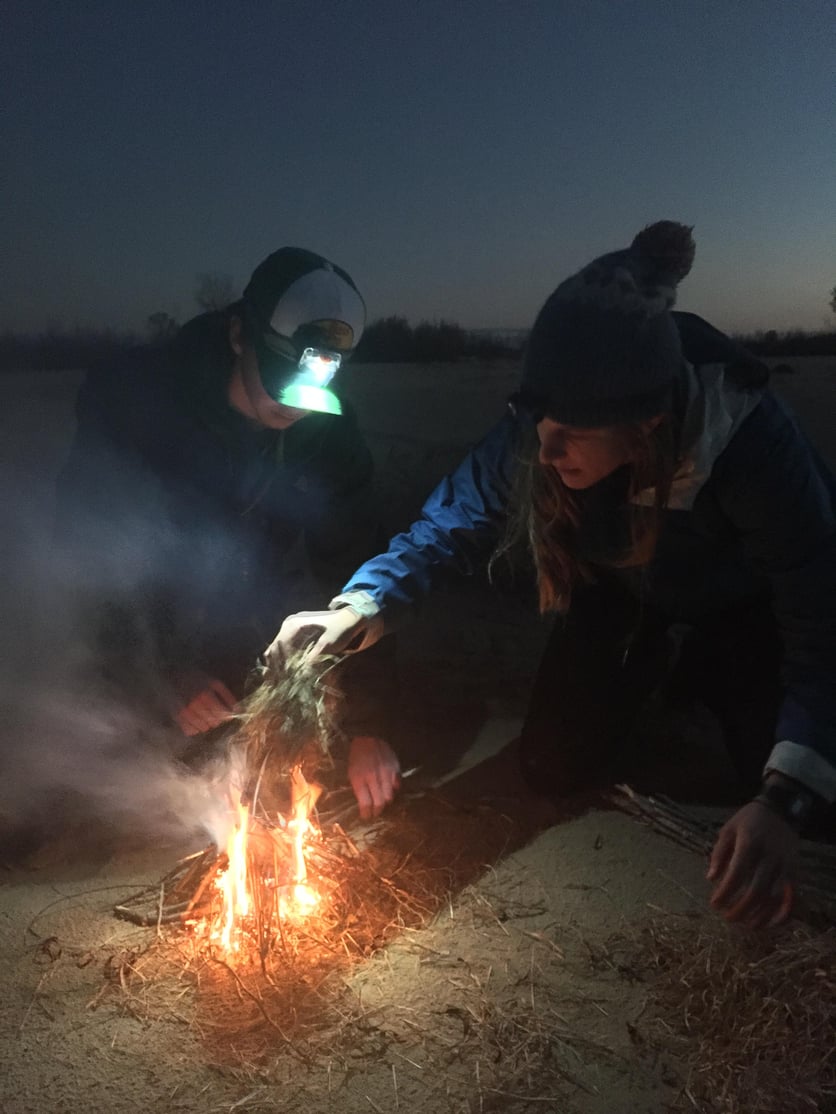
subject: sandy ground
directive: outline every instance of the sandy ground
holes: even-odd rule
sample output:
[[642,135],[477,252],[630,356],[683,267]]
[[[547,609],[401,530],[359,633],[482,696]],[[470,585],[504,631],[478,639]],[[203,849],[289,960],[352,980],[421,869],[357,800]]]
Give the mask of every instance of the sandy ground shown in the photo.
[[[206,841],[171,822],[177,811],[176,778],[163,803],[141,795],[143,824],[118,823],[112,810],[74,806],[72,821],[62,824],[60,794],[51,838],[22,855],[8,847],[0,858],[0,1111],[249,1111],[550,1111],[583,1114],[657,1114],[670,1110],[716,1109],[700,1099],[693,1068],[700,1033],[676,1037],[656,1007],[657,973],[647,969],[647,934],[661,923],[687,941],[714,935],[743,962],[756,943],[718,922],[706,908],[705,861],[596,801],[562,815],[527,794],[516,776],[511,749],[545,628],[514,595],[494,595],[476,580],[438,595],[402,640],[403,712],[399,744],[405,764],[422,767],[389,815],[369,829],[348,817],[350,833],[376,850],[408,831],[412,842],[403,861],[422,865],[434,916],[391,932],[364,961],[336,964],[326,987],[313,988],[299,972],[300,998],[315,1004],[311,1027],[288,1047],[278,1030],[295,1033],[293,1015],[258,1026],[200,965],[178,960],[181,933],[133,926],[113,917],[113,905],[138,888],[157,883],[178,859]],[[69,373],[1,377],[2,458],[10,529],[0,543],[4,588],[0,600],[4,770],[73,762],[60,752],[60,721],[55,750],[43,750],[27,732],[27,707],[50,698],[41,667],[44,627],[55,604],[40,578],[53,480],[72,433],[71,401],[79,378]],[[430,487],[497,418],[517,376],[514,367],[353,368],[350,383],[376,456],[389,526],[403,526]],[[730,800],[729,775],[709,722],[696,720],[657,730],[636,783],[707,807],[702,814],[721,817]],[[777,386],[794,404],[823,452],[836,467],[836,360],[799,360]],[[106,786],[136,783],[145,767],[115,779],[99,768],[99,806]],[[6,813],[27,811],[27,799],[11,800],[12,775],[0,800]]]

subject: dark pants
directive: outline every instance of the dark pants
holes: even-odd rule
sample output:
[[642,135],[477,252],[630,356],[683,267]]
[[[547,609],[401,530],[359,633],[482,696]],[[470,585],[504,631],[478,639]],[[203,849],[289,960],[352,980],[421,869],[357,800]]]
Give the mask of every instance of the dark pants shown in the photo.
[[578,590],[568,616],[558,618],[540,664],[523,727],[520,748],[523,772],[531,787],[544,793],[566,795],[603,786],[631,775],[625,761],[627,739],[650,695],[661,691],[677,701],[699,698],[717,717],[743,792],[754,792],[771,748],[781,695],[779,672],[782,648],[779,633],[767,601],[754,601],[710,618],[687,630],[677,657],[669,618],[640,604],[623,586],[614,581]]

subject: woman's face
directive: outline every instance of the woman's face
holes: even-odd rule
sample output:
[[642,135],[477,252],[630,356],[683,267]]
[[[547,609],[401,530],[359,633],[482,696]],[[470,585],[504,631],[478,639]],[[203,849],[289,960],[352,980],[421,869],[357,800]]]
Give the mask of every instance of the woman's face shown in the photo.
[[[627,441],[619,427],[585,428],[565,425],[546,417],[537,424],[537,432],[540,443],[539,462],[556,470],[565,487],[575,490],[583,490],[601,481],[631,460]],[[657,426],[662,416],[658,416],[644,423],[648,430]]]

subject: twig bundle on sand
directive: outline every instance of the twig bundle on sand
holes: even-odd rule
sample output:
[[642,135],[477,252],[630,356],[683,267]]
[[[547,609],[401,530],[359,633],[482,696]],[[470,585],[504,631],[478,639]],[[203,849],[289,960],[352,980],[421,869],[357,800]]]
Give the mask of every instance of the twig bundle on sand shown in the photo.
[[[663,796],[643,796],[627,785],[619,785],[611,799],[618,807],[646,823],[654,830],[682,846],[699,854],[709,855],[715,842],[720,825],[700,819],[681,806]],[[802,842],[800,853],[800,899],[797,910],[807,918],[823,924],[836,924],[836,849],[817,844]]]

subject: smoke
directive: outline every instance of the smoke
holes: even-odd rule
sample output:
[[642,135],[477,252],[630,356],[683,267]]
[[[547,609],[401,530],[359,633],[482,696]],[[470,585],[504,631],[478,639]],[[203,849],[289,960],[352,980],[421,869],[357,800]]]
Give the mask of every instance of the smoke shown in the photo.
[[[173,841],[200,834],[214,837],[223,829],[227,785],[235,773],[230,759],[222,755],[200,769],[188,768],[179,758],[187,742],[160,712],[162,703],[144,699],[142,653],[135,654],[138,672],[135,698],[91,683],[95,653],[87,614],[91,585],[104,598],[115,585],[99,556],[108,539],[93,534],[72,554],[54,545],[55,478],[65,459],[74,429],[72,403],[78,376],[31,373],[0,378],[0,455],[5,532],[0,543],[0,816],[0,839],[14,829],[45,826],[54,834],[82,819],[102,821],[110,828],[157,840]],[[118,569],[119,588],[132,587],[148,570],[141,539],[145,526],[138,518],[130,545],[110,554],[110,569]]]
[[195,770],[177,759],[174,733],[144,720],[130,709],[101,700],[82,704],[72,691],[48,691],[42,685],[28,694],[31,703],[6,720],[3,741],[3,766],[0,787],[0,814],[9,826],[45,825],[54,832],[83,820],[95,819],[131,836],[173,842],[199,834],[215,839],[224,829],[231,785],[240,782],[235,757],[222,752]]

